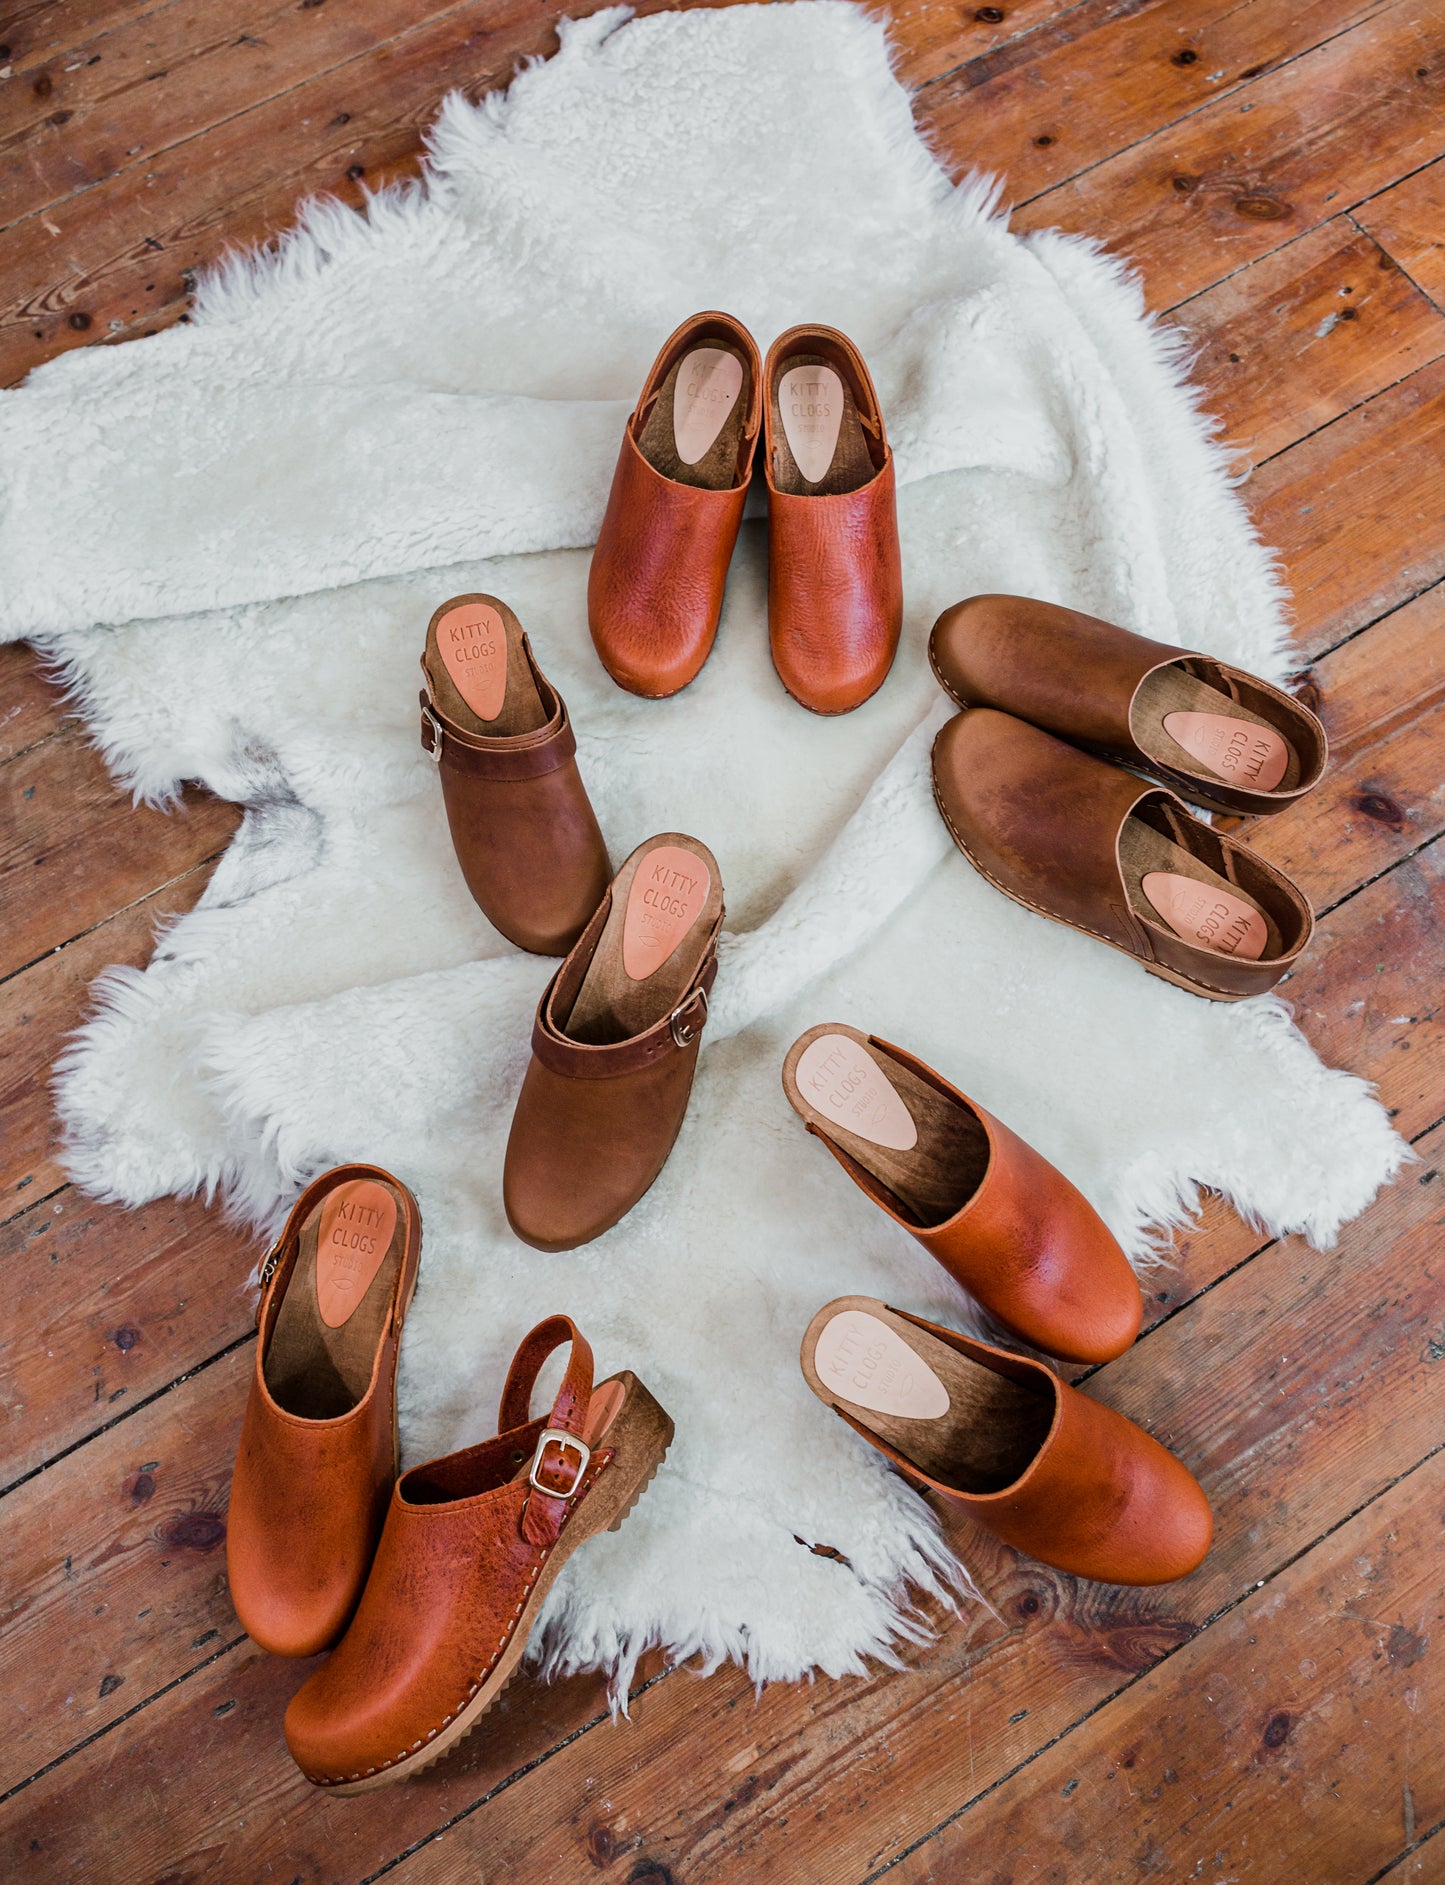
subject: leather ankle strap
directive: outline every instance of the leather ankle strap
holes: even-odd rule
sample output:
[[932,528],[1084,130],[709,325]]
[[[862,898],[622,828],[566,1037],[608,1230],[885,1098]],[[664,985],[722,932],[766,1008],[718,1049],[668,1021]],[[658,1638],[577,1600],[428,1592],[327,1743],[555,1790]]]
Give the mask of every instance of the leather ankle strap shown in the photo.
[[673,1054],[691,1047],[698,1039],[708,1019],[708,995],[717,975],[716,944],[718,930],[715,926],[696,974],[672,1010],[644,1031],[621,1042],[598,1045],[579,1042],[559,1030],[550,1013],[557,977],[544,993],[534,1021],[531,1050],[542,1065],[562,1077],[592,1079],[616,1078],[644,1071]]
[[515,781],[542,776],[557,770],[576,754],[576,739],[562,698],[554,694],[555,712],[543,728],[534,733],[491,739],[467,733],[441,711],[425,688],[419,695],[421,746],[443,770],[499,781]]

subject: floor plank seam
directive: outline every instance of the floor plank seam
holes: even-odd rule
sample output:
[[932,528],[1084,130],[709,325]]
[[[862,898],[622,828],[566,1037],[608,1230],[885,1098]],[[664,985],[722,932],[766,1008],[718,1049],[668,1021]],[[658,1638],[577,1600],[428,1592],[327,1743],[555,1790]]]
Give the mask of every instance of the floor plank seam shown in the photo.
[[[484,1794],[381,1866],[358,1881],[358,1885],[371,1885],[431,1843],[443,1837],[446,1833],[590,1732],[611,1719],[610,1711],[602,1711],[545,1752],[516,1770]],[[628,1693],[629,1706],[645,1693],[680,1670],[683,1664],[671,1664]]]
[[84,1739],[55,1757],[26,1779],[17,1783],[0,1796],[1,1806],[133,1718],[143,1710],[235,1649],[247,1640],[244,1633],[213,1652],[197,1665],[134,1704],[131,1708],[97,1729]]
[[953,1824],[1063,1741],[1124,1694],[1151,1675],[1219,1622],[1277,1579],[1445,1450],[1443,1441],[1405,1470],[1379,1486],[1370,1496],[1273,1569],[1268,1575],[1250,1584],[1208,1616],[1186,1639],[1159,1654],[1155,1661],[1095,1703],[1079,1717],[885,1863],[857,1880],[857,1885],[873,1885]]
[[[923,92],[952,80],[976,63],[993,60],[1000,53],[1024,45],[1036,35],[1044,33],[1086,9],[1089,0],[1077,0],[1074,4],[1053,17],[997,42],[985,51],[970,55],[942,71],[920,79],[908,88],[910,101],[916,100]],[[1111,17],[1124,17],[1124,8]],[[1137,4],[1127,11],[1134,12],[1140,10]]]
[[[1256,474],[1297,448],[1319,437],[1336,425],[1403,385],[1418,374],[1425,372],[1445,358],[1445,344],[1439,351],[1417,362],[1394,380],[1379,385],[1366,396],[1343,408],[1313,429],[1301,434],[1287,445],[1250,464],[1248,473],[1241,488],[1247,491],[1249,480]],[[1219,441],[1225,450],[1229,449],[1225,441]],[[1378,242],[1383,254],[1388,254]]]
[[[1080,179],[1117,158],[1138,150],[1154,138],[1176,129],[1222,99],[1238,96],[1338,40],[1365,29],[1383,14],[1395,9],[1388,4],[1364,19],[1352,21],[1308,46],[1264,66],[1255,76],[1221,89],[1173,119],[1154,125],[1149,131],[1051,184],[1045,189],[1012,203],[1010,210],[1022,209],[1040,203],[1053,193],[1069,188]],[[1346,205],[1331,213],[1339,214],[1353,205]],[[1254,256],[1253,261],[1263,260],[1263,256]]]
[[[220,130],[354,64],[386,54],[387,50],[418,32],[434,29],[472,4],[474,0],[453,0],[453,4],[335,63],[306,71],[305,75],[262,100],[255,100],[239,111],[218,117],[211,123],[168,144],[159,144],[149,152],[96,180],[35,207],[8,224],[0,225],[0,238],[24,227],[27,223],[65,207],[91,191],[115,182]],[[469,91],[480,85],[493,90],[496,75],[485,72],[471,76],[454,88]],[[297,200],[296,208],[310,196],[332,194],[324,190],[308,192]],[[265,239],[261,246],[269,246],[283,230]],[[247,251],[257,245],[243,245]]]
[[1445,1829],[1445,1819],[1441,1819],[1429,1830],[1416,1838],[1392,1857],[1386,1866],[1363,1881],[1360,1885],[1378,1885],[1378,1881],[1382,1880],[1402,1862],[1426,1845]]
[[1337,640],[1313,654],[1298,672],[1303,673],[1313,668],[1365,633],[1418,602],[1433,591],[1440,590],[1445,595],[1445,578],[1436,577],[1392,604],[1382,612],[1344,634]]
[[[63,950],[95,933],[117,917],[135,909],[153,897],[161,895],[200,871],[213,869],[229,847],[229,840],[227,845],[213,852],[122,905],[62,942],[54,945],[28,961],[0,974],[0,987],[22,974],[46,962]],[[157,913],[157,925],[170,921],[175,914]]]
[[[58,1186],[52,1191],[28,1201],[19,1208],[0,1220],[0,1232],[8,1228],[45,1204],[49,1203],[74,1187],[67,1181]],[[33,1182],[29,1177],[16,1182],[16,1194]]]
[[[1390,260],[1394,267],[1436,312],[1445,313],[1445,305],[1425,284],[1421,282],[1376,233],[1359,221],[1356,212],[1364,206],[1361,202],[1345,213],[1345,219],[1355,227],[1365,239],[1373,243]],[[1391,190],[1406,182],[1406,177],[1389,186]],[[1426,169],[1441,161],[1438,157]]]
[[39,1464],[25,1471],[0,1489],[0,1501],[59,1464],[82,1448],[135,1416],[184,1384],[210,1369],[246,1344],[256,1339],[256,1332],[252,1328],[206,1359],[196,1363],[172,1381],[159,1388]]

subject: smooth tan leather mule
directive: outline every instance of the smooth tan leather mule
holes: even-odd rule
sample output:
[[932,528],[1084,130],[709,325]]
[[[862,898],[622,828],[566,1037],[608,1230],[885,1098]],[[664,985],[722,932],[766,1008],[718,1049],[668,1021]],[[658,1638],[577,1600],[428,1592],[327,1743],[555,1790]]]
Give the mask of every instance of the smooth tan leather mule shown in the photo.
[[1230,1001],[1269,991],[1291,970],[1312,935],[1313,917],[1305,897],[1285,875],[1233,838],[1200,822],[1171,792],[1100,760],[1013,716],[975,707],[946,722],[933,744],[934,798],[956,844],[981,875],[1011,899],[1134,956],[1147,971],[1205,998]]
[[829,1303],[816,1314],[802,1341],[801,1366],[811,1390],[913,1482],[946,1498],[1016,1549],[1074,1575],[1120,1584],[1146,1585],[1184,1578],[1202,1562],[1212,1538],[1212,1517],[1205,1493],[1184,1465],[1135,1423],[1062,1382],[1042,1363],[997,1348],[865,1297],[851,1295]]
[[775,340],[765,362],[764,463],[769,509],[769,632],[773,664],[786,690],[804,706],[820,714],[844,714],[863,704],[886,680],[899,644],[903,605],[894,466],[876,393],[860,352],[847,337],[831,328],[794,327]]
[[685,1116],[716,968],[716,945],[723,918],[723,889],[717,861],[701,841],[672,831],[648,839],[627,859],[584,933],[541,998],[533,1029],[532,1056],[515,1109],[504,1165],[504,1205],[515,1234],[538,1249],[556,1252],[590,1242],[619,1221],[648,1190],[663,1168]]
[[615,682],[634,694],[655,698],[671,695],[690,683],[705,663],[715,640],[729,564],[743,516],[758,433],[762,369],[757,347],[748,331],[730,315],[712,310],[689,318],[662,346],[627,423],[604,519],[590,567],[588,591],[589,626],[600,659]]
[[242,1625],[259,1645],[277,1655],[310,1656],[331,1644],[345,1627],[363,1588],[398,1466],[395,1385],[399,1340],[420,1261],[421,1225],[417,1204],[404,1184],[380,1168],[357,1163],[327,1172],[303,1192],[262,1269],[256,1360],[231,1490],[227,1529],[227,1568],[232,1600]]
[[[357,1794],[414,1776],[468,1733],[513,1676],[552,1584],[571,1555],[592,1536],[619,1527],[663,1461],[673,1434],[673,1422],[633,1374],[625,1370],[594,1387],[591,1347],[568,1317],[556,1314],[534,1328],[517,1350],[503,1390],[497,1438],[408,1470],[395,1485],[376,1557],[357,1613],[337,1650],[294,1696],[285,1716],[285,1733],[292,1755],[309,1781],[336,1793]],[[570,1359],[551,1410],[543,1419],[530,1417],[531,1397],[540,1368],[553,1350],[570,1341]]]
[[784,1091],[795,1110],[862,1191],[924,1246],[977,1301],[1031,1345],[1074,1362],[1102,1362],[1120,1354],[1136,1339],[1144,1306],[1137,1279],[1117,1242],[1084,1196],[1038,1152],[920,1060],[891,1044],[838,1022],[810,1028],[790,1048],[783,1069]]
[[955,605],[938,618],[930,637],[930,660],[941,685],[959,705],[998,708],[1106,759],[1146,771],[1197,804],[1228,813],[1271,814],[1295,802],[1320,782],[1328,755],[1325,729],[1307,706],[1284,691],[1222,661],[1150,639],[1082,613],[1024,597],[982,594]]
[[542,955],[566,955],[604,894],[611,872],[605,844],[575,762],[576,742],[565,704],[541,672],[515,613],[495,596],[468,593],[443,602],[430,619],[422,665],[426,684],[421,696],[421,744],[438,766],[453,845],[469,890],[494,927],[521,948]]

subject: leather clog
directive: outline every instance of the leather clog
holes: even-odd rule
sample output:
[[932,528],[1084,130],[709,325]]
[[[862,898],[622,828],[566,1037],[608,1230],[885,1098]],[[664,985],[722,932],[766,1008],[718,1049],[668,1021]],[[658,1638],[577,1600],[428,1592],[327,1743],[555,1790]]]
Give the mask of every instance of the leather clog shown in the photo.
[[714,311],[694,315],[671,335],[658,354],[627,424],[589,574],[588,618],[596,653],[615,682],[631,693],[652,698],[672,695],[693,681],[711,652],[721,611],[727,572],[744,512],[759,427],[761,360],[751,334],[729,315]]
[[619,1221],[648,1190],[663,1168],[685,1116],[716,968],[716,944],[723,917],[723,891],[717,861],[705,845],[680,833],[662,833],[646,841],[627,859],[584,933],[541,998],[533,1028],[532,1055],[515,1110],[505,1157],[503,1191],[506,1214],[516,1235],[539,1250],[562,1251],[590,1242]]
[[861,1190],[907,1231],[983,1306],[1025,1341],[1049,1353],[1079,1363],[1103,1362],[1123,1352],[1137,1336],[1144,1306],[1138,1283],[1120,1246],[1093,1208],[1068,1179],[1029,1145],[919,1059],[884,1041],[837,1022],[811,1028],[790,1048],[783,1070],[783,1087],[792,1106]]
[[431,616],[422,666],[426,684],[421,696],[421,745],[437,764],[455,853],[472,897],[497,929],[524,950],[543,955],[566,955],[596,908],[612,874],[605,844],[576,764],[576,742],[565,704],[539,668],[513,610],[492,595],[466,594],[445,601]]
[[395,1391],[399,1339],[420,1261],[421,1225],[417,1204],[404,1184],[379,1167],[354,1163],[327,1172],[303,1192],[263,1267],[257,1352],[232,1485],[227,1525],[227,1568],[232,1600],[242,1626],[259,1645],[277,1655],[311,1656],[337,1640],[361,1595],[398,1467]]
[[876,393],[860,352],[844,335],[830,328],[794,327],[775,340],[765,362],[764,463],[769,509],[769,633],[773,664],[787,692],[811,711],[829,715],[850,712],[872,695],[888,676],[898,646],[903,608],[894,465]]
[[1205,1493],[1183,1463],[1128,1418],[1060,1381],[1048,1367],[865,1297],[839,1297],[817,1313],[803,1338],[801,1364],[811,1390],[916,1485],[942,1496],[1015,1549],[1073,1575],[1115,1584],[1150,1585],[1185,1577],[1201,1563],[1212,1541],[1212,1517]]
[[1173,793],[1094,757],[1015,717],[989,708],[970,708],[947,722],[935,740],[932,758],[933,786],[939,809],[959,849],[988,881],[1013,900],[1131,955],[1151,973],[1209,999],[1233,1001],[1270,990],[1290,971],[1312,935],[1313,917],[1305,897],[1288,878],[1238,841],[1195,818]]
[[[634,1375],[625,1370],[594,1388],[592,1350],[570,1319],[557,1314],[532,1329],[517,1351],[503,1391],[497,1438],[411,1469],[396,1483],[369,1580],[354,1619],[336,1651],[296,1694],[285,1715],[285,1733],[292,1755],[309,1781],[334,1793],[354,1794],[409,1778],[467,1734],[513,1676],[556,1576],[579,1546],[600,1532],[618,1527],[657,1470],[672,1439],[673,1422]],[[543,1361],[566,1341],[572,1348],[561,1386],[546,1418],[530,1418],[530,1397]]]
[[940,615],[930,635],[929,656],[939,682],[961,707],[992,707],[1021,718],[1100,757],[1143,770],[1197,804],[1229,814],[1271,814],[1293,804],[1319,782],[1327,760],[1327,738],[1322,724],[1299,699],[1225,662],[1144,637],[1091,616],[1045,602],[1009,595],[977,595]]

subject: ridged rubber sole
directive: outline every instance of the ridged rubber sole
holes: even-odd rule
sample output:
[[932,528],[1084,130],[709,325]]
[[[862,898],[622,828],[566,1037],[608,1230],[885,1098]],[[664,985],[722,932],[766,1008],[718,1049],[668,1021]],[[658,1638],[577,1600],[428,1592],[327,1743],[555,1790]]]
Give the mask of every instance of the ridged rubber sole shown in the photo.
[[616,1447],[614,1459],[562,1532],[534,1586],[530,1598],[495,1668],[474,1697],[442,1731],[415,1753],[361,1779],[343,1782],[312,1782],[330,1795],[357,1795],[416,1776],[465,1739],[517,1674],[530,1637],[532,1625],[560,1571],[579,1547],[605,1531],[617,1531],[633,1511],[667,1455],[675,1425],[643,1384],[625,1370],[616,1377],[628,1384],[626,1401],[600,1445]]

